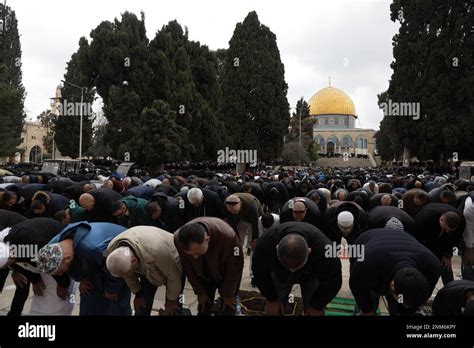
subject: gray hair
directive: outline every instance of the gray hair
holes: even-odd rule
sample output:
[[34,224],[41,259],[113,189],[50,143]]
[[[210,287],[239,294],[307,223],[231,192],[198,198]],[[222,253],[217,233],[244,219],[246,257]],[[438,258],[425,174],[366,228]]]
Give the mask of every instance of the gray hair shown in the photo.
[[131,262],[131,258],[133,254],[132,250],[128,246],[123,246],[116,249],[109,254],[106,260],[106,266],[109,271],[114,277],[118,277],[118,274],[124,272],[129,272],[132,266]]

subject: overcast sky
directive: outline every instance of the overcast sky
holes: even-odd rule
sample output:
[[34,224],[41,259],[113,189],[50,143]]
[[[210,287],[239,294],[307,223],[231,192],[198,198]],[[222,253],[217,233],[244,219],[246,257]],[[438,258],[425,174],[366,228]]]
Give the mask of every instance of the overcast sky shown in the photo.
[[314,93],[328,85],[328,77],[331,76],[332,86],[343,90],[353,99],[359,119],[357,127],[378,129],[382,115],[377,106],[377,95],[387,89],[391,73],[390,64],[393,59],[392,50],[392,39],[399,26],[390,21],[389,7],[392,0],[189,0],[41,0],[7,0],[8,4],[16,11],[21,36],[23,72],[23,82],[27,92],[25,107],[29,119],[33,119],[49,106],[50,100],[65,72],[66,63],[77,49],[79,38],[84,35],[89,39],[90,32],[103,20],[111,21],[127,10],[139,15],[141,9],[145,12],[147,35],[152,40],[156,31],[171,20],[175,19],[182,25],[188,27],[190,39],[206,44],[212,49],[227,48],[237,22],[241,22],[251,10],[257,11],[260,21],[275,33],[282,60],[285,66],[285,77],[289,86],[288,101],[293,108],[300,96],[308,100]]

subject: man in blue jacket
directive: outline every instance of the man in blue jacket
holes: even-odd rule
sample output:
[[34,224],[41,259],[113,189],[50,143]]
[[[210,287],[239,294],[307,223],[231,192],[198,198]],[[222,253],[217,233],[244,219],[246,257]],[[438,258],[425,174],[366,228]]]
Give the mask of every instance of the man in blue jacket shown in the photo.
[[48,274],[59,275],[68,272],[73,279],[80,282],[81,299],[80,304],[80,315],[131,315],[130,298],[130,290],[123,279],[113,277],[106,268],[106,260],[104,254],[111,240],[124,231],[126,227],[110,223],[95,223],[79,222],[68,226],[39,251],[38,260],[38,269]]

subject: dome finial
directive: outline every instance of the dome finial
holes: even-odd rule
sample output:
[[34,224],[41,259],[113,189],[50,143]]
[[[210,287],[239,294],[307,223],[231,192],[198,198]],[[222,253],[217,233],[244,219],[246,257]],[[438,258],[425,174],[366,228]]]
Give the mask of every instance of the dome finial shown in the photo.
[[329,87],[331,87],[331,78],[329,75]]

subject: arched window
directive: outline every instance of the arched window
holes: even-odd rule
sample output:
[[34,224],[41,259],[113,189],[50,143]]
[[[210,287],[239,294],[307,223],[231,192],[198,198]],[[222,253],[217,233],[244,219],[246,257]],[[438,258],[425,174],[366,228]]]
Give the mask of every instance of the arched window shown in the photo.
[[351,147],[352,145],[352,139],[349,135],[345,135],[342,140],[342,146],[348,148],[346,147]]
[[314,142],[320,146],[321,147],[323,147],[325,145],[325,141],[323,137],[320,135],[316,135],[314,138]]
[[332,136],[328,137],[328,138],[327,142],[331,142],[334,143],[335,146],[338,146],[339,145],[339,141],[337,137],[335,136]]
[[359,148],[363,149],[367,149],[367,145],[368,145],[367,139],[366,139],[361,136],[359,136],[356,141],[356,147]]
[[42,160],[41,153],[41,147],[40,147],[36,145],[30,150],[29,159],[29,161],[32,162],[37,163],[41,161]]

